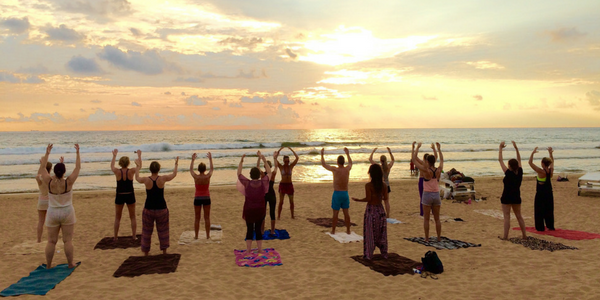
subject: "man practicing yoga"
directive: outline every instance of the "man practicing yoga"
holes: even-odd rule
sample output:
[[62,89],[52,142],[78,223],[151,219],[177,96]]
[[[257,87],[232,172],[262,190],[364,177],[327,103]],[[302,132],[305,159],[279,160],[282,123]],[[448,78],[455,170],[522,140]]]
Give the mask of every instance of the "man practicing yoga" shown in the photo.
[[334,192],[332,198],[333,220],[331,234],[335,234],[335,231],[338,220],[338,216],[340,208],[343,210],[345,223],[347,229],[346,233],[350,235],[350,218],[348,210],[349,208],[349,197],[348,190],[349,174],[352,167],[352,161],[347,148],[343,148],[348,158],[348,165],[344,167],[345,160],[343,155],[338,156],[337,161],[338,167],[333,167],[325,163],[324,156],[324,147],[321,151],[321,163],[323,167],[333,173],[333,182]]
[[[278,215],[277,219],[280,220],[284,201],[284,196],[287,194],[290,202],[291,218],[294,219],[294,189],[292,181],[292,172],[294,167],[297,163],[299,159],[298,155],[295,152],[291,147],[286,147],[295,155],[295,159],[290,165],[290,159],[287,155],[283,157],[284,164],[282,166],[275,157],[274,161],[277,167],[279,167],[281,175],[281,180],[279,186],[279,197]],[[285,147],[281,147],[277,152],[277,155],[279,155],[281,150]]]

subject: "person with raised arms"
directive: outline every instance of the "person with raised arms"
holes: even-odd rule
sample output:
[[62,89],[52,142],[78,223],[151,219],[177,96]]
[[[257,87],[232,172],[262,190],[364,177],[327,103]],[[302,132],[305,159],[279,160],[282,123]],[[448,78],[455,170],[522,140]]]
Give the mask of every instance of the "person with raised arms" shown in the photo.
[[210,239],[210,230],[211,224],[210,219],[211,201],[209,189],[210,181],[214,170],[212,156],[209,151],[206,156],[209,160],[209,171],[205,174],[207,168],[204,163],[200,163],[198,166],[199,175],[194,170],[194,162],[197,157],[197,153],[193,153],[190,165],[190,173],[194,180],[195,186],[194,204],[195,216],[194,228],[195,234],[195,239],[198,239],[199,227],[201,218],[202,208],[204,208],[204,217],[205,223],[206,239]]
[[[390,148],[388,147],[387,146],[387,150],[390,156],[390,162],[388,163],[385,155],[381,155],[380,158],[380,162],[383,173],[383,181],[386,183],[388,194],[391,193],[390,183],[389,180],[389,176],[391,169],[393,166],[395,162],[395,160]],[[375,152],[378,148],[375,148],[372,152],[369,158],[370,163],[372,164],[376,164],[378,163],[373,160],[373,156]],[[389,201],[386,207],[386,212],[389,219],[390,216],[389,205]]]
[[[422,201],[423,189],[424,180],[422,171],[420,173],[418,168],[417,167],[416,171],[419,175],[418,187],[419,191],[420,211],[420,216],[423,216],[424,214]],[[415,152],[415,158],[419,163],[424,164],[424,161],[427,161],[427,157],[431,154],[426,153],[423,157],[423,160],[422,160],[418,158],[418,153],[421,145],[419,142],[419,146],[415,149],[415,146],[416,142],[412,142],[412,152]],[[436,161],[437,161],[438,156],[433,143],[431,145],[434,154],[433,155]],[[414,166],[414,162],[412,159],[411,162]]]
[[439,193],[439,183],[438,181],[441,175],[441,171],[443,170],[443,156],[440,144],[436,142],[437,152],[439,152],[440,163],[438,168],[435,167],[436,160],[434,155],[427,156],[425,163],[420,163],[416,155],[422,143],[419,143],[417,147],[417,151],[412,152],[412,160],[415,165],[423,176],[423,194],[421,202],[423,204],[425,241],[428,242],[429,238],[430,213],[433,211],[434,218],[436,226],[437,240],[441,241],[441,226],[440,215],[441,201]]
[[80,149],[78,144],[74,145],[76,152],[76,165],[71,174],[65,179],[66,168],[63,162],[59,163],[54,166],[54,176],[50,176],[46,168],[49,155],[52,149],[53,145],[49,143],[45,155],[40,162],[40,167],[38,171],[41,176],[42,183],[48,185],[48,208],[45,221],[48,233],[48,242],[45,249],[46,262],[46,269],[52,268],[52,262],[59,233],[62,231],[62,238],[64,245],[64,249],[69,268],[73,268],[77,265],[73,264],[74,250],[72,241],[76,220],[75,211],[72,202],[73,188],[74,184],[78,177],[81,168]]
[[350,227],[351,225],[349,211],[349,201],[348,186],[350,170],[352,169],[352,161],[348,149],[344,147],[344,151],[348,159],[348,165],[344,167],[345,161],[344,156],[340,155],[337,159],[337,167],[334,167],[325,163],[324,154],[324,148],[321,149],[321,163],[323,167],[333,173],[333,185],[334,191],[332,197],[332,202],[331,206],[333,211],[332,229],[331,234],[335,234],[335,232],[338,220],[339,210],[342,209],[344,216],[345,225],[347,229],[346,233],[350,235]]
[[522,234],[522,239],[527,239],[524,219],[521,214],[521,200],[520,191],[523,175],[523,171],[521,163],[521,159],[519,151],[515,142],[511,141],[516,151],[516,159],[510,159],[508,162],[508,168],[505,164],[503,158],[503,150],[506,146],[504,141],[499,144],[499,155],[498,160],[505,175],[503,179],[503,191],[501,199],[504,221],[504,233],[501,239],[507,240],[508,238],[510,227],[510,213],[512,209],[518,221]]
[[[272,170],[271,174],[267,173],[265,168],[265,172],[261,172],[261,179],[265,176],[269,175],[269,189],[265,196],[265,208],[268,204],[269,208],[269,214],[271,221],[271,229],[270,234],[275,236],[275,228],[276,220],[275,216],[276,202],[276,194],[274,190],[274,181],[277,173],[278,167],[277,159],[278,153],[276,150],[273,155],[273,159],[275,163],[275,167],[272,166],[271,161],[267,161],[267,163]],[[257,165],[256,167],[260,169],[261,158],[259,157],[257,161]],[[264,232],[265,221],[260,229]]]
[[537,231],[545,231],[545,227],[549,230],[555,230],[554,223],[554,200],[551,182],[554,169],[554,164],[553,151],[552,147],[548,147],[549,157],[544,157],[541,161],[542,168],[536,166],[533,162],[534,153],[538,153],[538,146],[532,152],[529,161],[530,167],[537,173],[536,180],[536,192],[534,206],[534,211],[535,227]]
[[161,166],[157,161],[152,161],[149,168],[152,176],[144,177],[140,177],[139,172],[142,167],[142,163],[141,150],[137,150],[138,157],[135,162],[137,166],[135,176],[136,181],[145,185],[147,195],[142,215],[142,230],[141,249],[145,256],[148,256],[151,246],[151,239],[154,228],[155,221],[161,249],[165,255],[170,245],[169,226],[169,212],[164,195],[164,189],[166,182],[173,180],[177,176],[178,162],[179,157],[176,158],[173,171],[170,175],[158,176]]
[[[297,163],[299,159],[299,157],[291,147],[286,147],[295,155],[295,160],[290,164],[290,159],[287,155],[283,157],[283,164],[280,164],[275,158],[275,164],[280,170],[281,176],[281,180],[279,186],[279,198],[278,215],[277,219],[280,220],[283,207],[284,200],[284,196],[287,195],[290,203],[291,218],[294,219],[294,189],[292,179],[292,175],[293,169]],[[279,155],[281,150],[285,147],[281,147],[277,152],[277,155]]]
[[[42,182],[42,175],[39,171],[35,178],[38,185],[39,192],[37,208],[38,212],[37,238],[37,242],[40,243],[42,238],[46,215],[48,207],[48,202],[49,198],[48,193],[48,186]],[[45,168],[48,174],[52,169],[52,163],[47,161]],[[60,163],[64,163],[64,159],[62,156],[60,159]],[[43,156],[40,160],[40,164],[43,158]]]
[[120,158],[118,163],[121,168],[119,169],[115,168],[116,157],[118,153],[118,149],[114,149],[112,153],[113,154],[111,162],[111,169],[116,178],[117,182],[115,204],[114,238],[117,242],[123,208],[126,203],[128,210],[131,223],[132,234],[132,238],[136,240],[136,230],[137,226],[135,210],[135,206],[136,200],[133,185],[133,180],[135,176],[135,169],[128,169],[130,161],[128,156],[123,156]]

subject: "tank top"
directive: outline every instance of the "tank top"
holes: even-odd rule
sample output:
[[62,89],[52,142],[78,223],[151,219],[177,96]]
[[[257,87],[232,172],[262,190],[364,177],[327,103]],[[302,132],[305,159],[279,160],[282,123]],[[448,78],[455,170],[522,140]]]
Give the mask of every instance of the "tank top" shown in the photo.
[[206,197],[210,196],[209,188],[209,184],[195,184],[195,197],[200,197],[202,196]]
[[424,178],[423,182],[423,186],[424,192],[439,192],[439,187],[438,180],[436,177],[437,168],[436,168],[433,170],[429,169],[431,170],[433,174],[432,178],[428,180]]
[[[61,194],[53,194],[51,191],[50,184],[52,180],[48,183],[49,196],[48,194],[48,206],[51,207],[56,208],[67,207],[72,206],[72,190]],[[65,192],[67,188],[67,182],[65,179]]]
[[150,178],[153,182],[153,185],[151,189],[146,189],[147,196],[144,208],[151,210],[159,210],[167,208],[166,202],[164,198],[164,188],[159,188],[156,183],[157,178],[155,181]]
[[128,177],[128,172],[125,172],[125,175],[123,175],[123,169],[121,169],[121,173],[122,177],[121,180],[117,180],[117,184],[116,193],[119,194],[131,193],[134,191],[133,186],[133,180],[129,180]]

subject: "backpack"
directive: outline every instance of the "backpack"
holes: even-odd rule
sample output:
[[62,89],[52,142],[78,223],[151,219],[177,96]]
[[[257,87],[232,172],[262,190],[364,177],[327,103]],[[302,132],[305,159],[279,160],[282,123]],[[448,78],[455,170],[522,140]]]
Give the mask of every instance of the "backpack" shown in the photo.
[[425,255],[421,260],[423,264],[423,268],[425,272],[426,271],[433,273],[438,274],[444,272],[443,265],[436,252],[434,251],[428,251]]

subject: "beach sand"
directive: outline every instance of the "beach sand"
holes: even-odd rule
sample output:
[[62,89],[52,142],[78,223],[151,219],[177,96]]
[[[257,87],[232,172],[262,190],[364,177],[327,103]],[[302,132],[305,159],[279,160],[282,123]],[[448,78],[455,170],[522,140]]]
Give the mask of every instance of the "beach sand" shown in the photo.
[[[340,244],[324,233],[327,229],[308,222],[306,218],[330,217],[332,184],[296,184],[295,208],[296,220],[291,220],[287,200],[277,228],[287,230],[292,238],[288,240],[264,241],[264,247],[274,247],[282,256],[283,266],[256,268],[237,267],[233,249],[244,249],[245,223],[241,218],[243,198],[233,186],[211,187],[212,208],[211,213],[212,223],[223,226],[223,240],[221,244],[177,245],[177,241],[183,231],[193,230],[193,188],[166,188],[165,194],[170,212],[170,253],[182,254],[176,273],[149,275],[131,278],[115,278],[111,276],[127,257],[141,255],[140,249],[92,250],[98,241],[113,234],[114,206],[114,191],[76,192],[74,198],[77,221],[74,240],[76,261],[82,262],[75,272],[47,294],[47,299],[164,299],[187,298],[222,299],[362,299],[369,298],[390,299],[600,299],[600,277],[597,259],[600,255],[600,240],[571,241],[550,236],[530,235],[576,247],[580,250],[536,251],[498,239],[503,229],[503,221],[473,211],[477,209],[501,209],[502,178],[476,178],[477,199],[486,196],[487,200],[466,205],[445,200],[441,209],[442,215],[461,218],[467,222],[444,222],[442,236],[482,245],[478,248],[436,251],[446,268],[437,281],[415,275],[383,276],[354,261],[351,256],[362,255],[363,243]],[[36,240],[36,194],[0,195],[3,216],[0,220],[0,290],[27,275],[45,260],[44,254],[18,255],[5,254],[15,245]],[[419,261],[427,251],[436,249],[407,241],[402,238],[423,236],[422,220],[418,215],[418,196],[417,183],[416,179],[391,182],[391,217],[406,223],[388,226],[389,251]],[[577,197],[577,176],[572,176],[570,182],[553,182],[555,199],[555,219],[557,228],[600,233],[597,219],[600,212],[599,197]],[[527,176],[522,183],[523,212],[527,226],[533,226],[534,177]],[[359,224],[351,229],[362,236],[365,203],[351,202],[350,212],[352,221]],[[145,197],[143,190],[136,190],[138,235],[141,231],[141,214]],[[350,197],[364,197],[364,183],[350,183]],[[119,235],[130,235],[129,217],[124,212]],[[151,255],[160,254],[156,229],[152,238]],[[55,255],[54,264],[67,263],[63,251]],[[521,232],[511,230],[510,237],[518,237]],[[519,226],[513,220],[510,227]],[[21,295],[20,299],[35,298]]]

